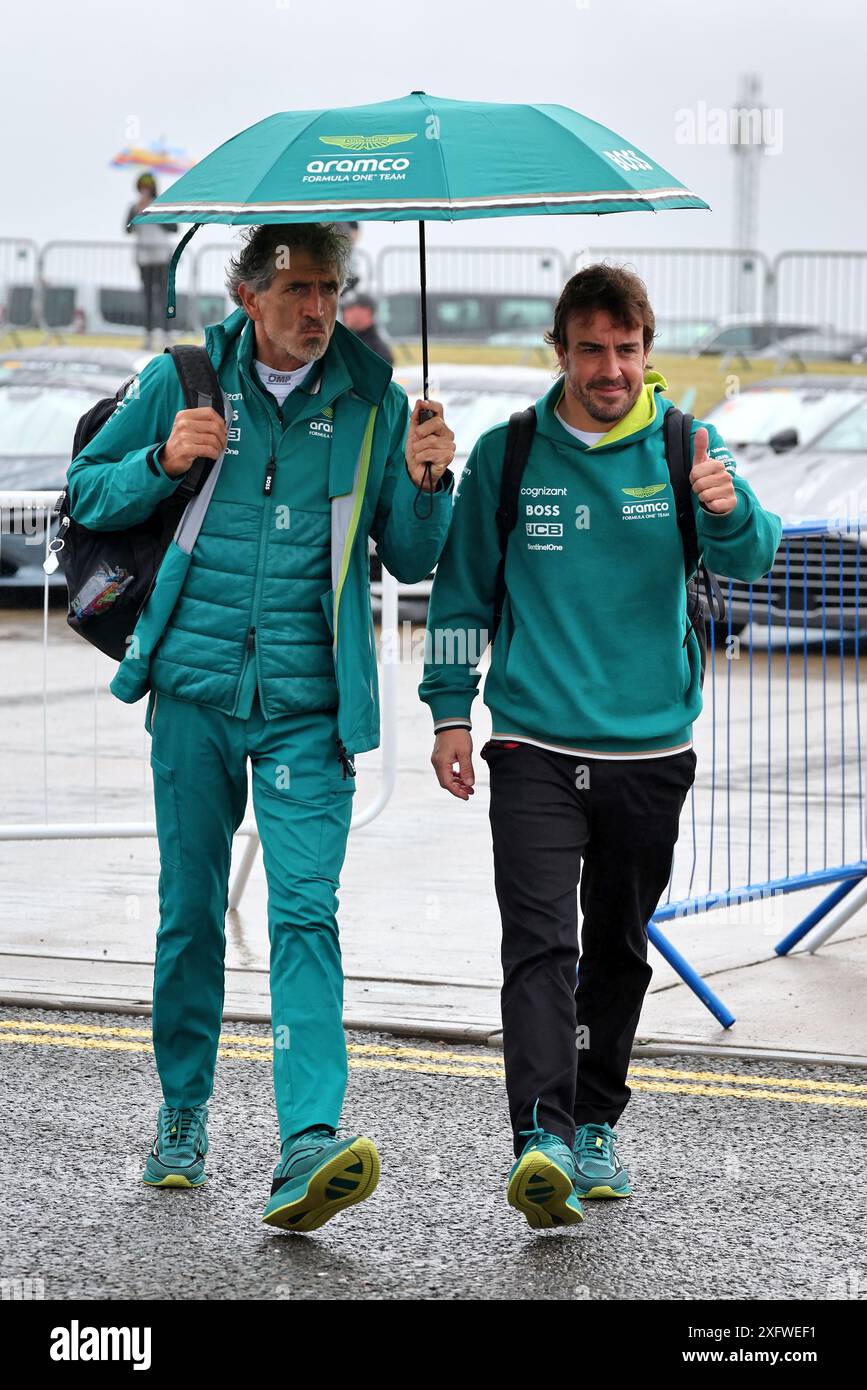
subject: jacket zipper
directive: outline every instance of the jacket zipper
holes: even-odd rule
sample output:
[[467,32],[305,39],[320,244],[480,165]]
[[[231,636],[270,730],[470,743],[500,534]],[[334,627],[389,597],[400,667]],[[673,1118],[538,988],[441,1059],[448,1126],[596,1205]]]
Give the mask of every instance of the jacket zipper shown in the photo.
[[[261,404],[267,415],[271,445],[271,455],[266,466],[263,482],[263,494],[270,498],[273,492],[273,483],[276,471],[276,452],[274,438],[273,420],[268,403],[262,400]],[[257,557],[257,575],[252,614],[257,614],[264,574],[264,558],[267,539],[263,547],[265,521],[270,515],[270,508],[266,506],[263,511],[263,525],[259,540],[259,553]],[[356,777],[355,763],[339,735],[335,737],[338,747],[338,759],[340,763],[344,781],[348,775]],[[258,654],[258,645],[255,640],[257,627],[251,625],[248,630],[246,641],[247,652],[255,651],[255,656],[257,671],[257,683],[261,690]],[[337,655],[335,642],[334,647],[334,665],[335,683],[338,689],[338,706],[339,704],[339,686],[337,678]],[[278,411],[281,424],[283,424],[282,412]],[[268,714],[263,700],[263,713]]]
[[[267,546],[267,531],[272,515],[270,500],[276,468],[276,448],[274,436],[274,424],[268,404],[263,400],[262,404],[267,416],[271,449],[271,454],[266,468],[262,493],[268,498],[263,507],[257,558],[257,568],[251,616],[257,622],[263,584]],[[267,716],[267,704],[262,690],[259,657],[259,645],[256,639],[256,625],[252,623],[247,632],[246,645],[249,660],[252,652],[256,668],[256,676],[263,712]]]

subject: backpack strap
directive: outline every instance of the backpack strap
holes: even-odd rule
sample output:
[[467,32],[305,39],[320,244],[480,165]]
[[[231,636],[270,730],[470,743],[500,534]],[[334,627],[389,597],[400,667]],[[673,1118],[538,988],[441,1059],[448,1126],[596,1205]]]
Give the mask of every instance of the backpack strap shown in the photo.
[[522,476],[529,457],[537,422],[535,407],[531,405],[522,411],[514,412],[509,419],[503,468],[501,479],[499,506],[495,515],[499,538],[500,556],[495,582],[494,612],[491,637],[492,642],[500,625],[506,595],[505,576],[505,563],[509,535],[517,523],[520,487]]
[[709,606],[717,623],[725,622],[726,615],[725,599],[714,576],[709,572],[700,553],[689,476],[692,466],[691,434],[694,417],[673,406],[664,414],[663,427],[665,455],[675,499],[676,515],[683,545],[685,575],[689,596],[694,601],[689,605],[690,621],[685,640],[699,610],[697,602],[702,579]]
[[691,451],[690,438],[693,416],[682,412],[672,405],[665,413],[663,424],[665,455],[675,500],[676,516],[683,547],[685,574],[687,581],[696,573],[699,561],[698,538],[691,496],[692,491],[689,479]]
[[[186,409],[210,406],[222,415],[222,389],[212,362],[205,348],[197,345],[177,344],[164,349],[171,355],[181,385]],[[174,495],[186,500],[195,495],[201,490],[215,461],[207,458],[196,458],[176,490]]]

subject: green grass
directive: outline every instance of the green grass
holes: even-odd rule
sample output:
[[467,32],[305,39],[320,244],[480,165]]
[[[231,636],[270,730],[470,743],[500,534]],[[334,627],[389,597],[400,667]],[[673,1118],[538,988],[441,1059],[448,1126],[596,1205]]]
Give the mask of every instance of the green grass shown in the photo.
[[[667,379],[669,397],[679,403],[691,387],[695,389],[695,399],[691,407],[693,413],[700,416],[723,397],[726,392],[779,374],[773,361],[757,360],[752,363],[733,362],[723,367],[719,358],[661,354],[651,356],[651,365]],[[459,343],[435,342],[430,347],[430,362],[486,365],[505,364],[555,369],[555,358],[547,348],[497,347]],[[101,346],[141,350],[141,335],[70,335],[61,340],[68,346]],[[809,372],[818,376],[825,374],[865,375],[867,367],[823,362],[808,365]],[[420,343],[395,344],[396,367],[421,363]],[[19,334],[21,346],[38,346],[47,341],[38,330],[24,330]],[[12,355],[16,346],[9,338],[0,340],[0,351],[7,356]],[[193,335],[179,336],[178,341],[197,341]],[[796,374],[801,369],[789,368],[785,374]]]

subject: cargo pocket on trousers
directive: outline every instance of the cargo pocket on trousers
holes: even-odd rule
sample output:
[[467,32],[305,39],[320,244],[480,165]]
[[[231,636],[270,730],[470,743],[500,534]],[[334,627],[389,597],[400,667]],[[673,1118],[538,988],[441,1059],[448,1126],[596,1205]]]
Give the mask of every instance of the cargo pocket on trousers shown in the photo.
[[355,779],[347,776],[346,783],[331,791],[329,797],[319,806],[319,822],[320,830],[317,843],[316,874],[338,884],[345,857],[354,798]]
[[154,791],[156,823],[161,862],[168,866],[181,868],[181,858],[180,824],[173,770],[161,762],[152,753],[151,764],[154,776]]
[[273,839],[279,847],[282,868],[292,877],[325,877],[337,883],[344,859],[353,803],[354,779],[347,779],[348,786],[331,789],[316,799],[306,799],[264,787],[259,789],[260,799],[257,820],[260,811],[274,821],[273,828],[260,823],[260,834],[263,839]]

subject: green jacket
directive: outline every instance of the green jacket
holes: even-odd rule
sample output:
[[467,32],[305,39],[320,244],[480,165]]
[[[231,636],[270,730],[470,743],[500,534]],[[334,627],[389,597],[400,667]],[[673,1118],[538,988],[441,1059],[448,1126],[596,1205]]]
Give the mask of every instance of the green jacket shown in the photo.
[[[645,390],[628,416],[591,447],[570,434],[554,412],[564,387],[562,377],[536,405],[537,430],[521,484],[517,525],[508,543],[505,577],[507,593],[484,690],[496,737],[519,736],[576,752],[636,755],[671,750],[690,741],[691,725],[701,710],[700,651],[694,631],[683,646],[687,628],[683,549],[664,451],[662,421],[672,403],[656,393],[666,382],[655,373],[647,373]],[[451,529],[435,577],[429,611],[425,670],[418,694],[431,707],[435,729],[471,725],[470,710],[481,677],[477,668],[491,632],[499,548],[496,522],[507,426],[488,430],[475,445],[459,481]],[[737,506],[725,516],[705,511],[692,493],[699,547],[710,571],[755,582],[771,568],[783,529],[779,517],[763,510],[714,427],[707,423],[710,456],[722,459],[736,489]]]
[[[324,528],[330,551],[331,586],[319,596],[328,627],[338,696],[338,736],[350,752],[363,752],[379,744],[379,701],[374,627],[370,602],[368,536],[372,537],[383,564],[400,582],[418,582],[436,565],[450,522],[454,478],[447,469],[432,499],[420,496],[403,460],[410,411],[405,393],[392,379],[391,368],[337,322],[315,389],[282,432],[274,403],[250,377],[254,328],[241,308],[220,324],[206,328],[205,343],[225,395],[230,439],[205,512],[202,532],[189,549],[181,527],[170,543],[153,587],[110,688],[125,703],[137,702],[153,684],[152,660],[176,610],[197,616],[173,693],[232,713],[250,656],[245,639],[253,627],[267,644],[263,653],[256,638],[254,657],[265,718],[297,710],[298,693],[284,677],[278,653],[294,641],[291,606],[281,603],[288,544],[304,543],[304,530],[280,530],[280,515],[294,471],[326,468],[330,515],[301,517]],[[68,468],[68,486],[72,518],[93,530],[121,529],[144,520],[181,481],[164,474],[158,454],[184,401],[173,362],[166,353],[149,362],[109,420]],[[276,461],[269,495],[262,482],[269,459]],[[177,624],[172,627],[172,660],[179,657]],[[205,546],[207,564],[191,564]]]

